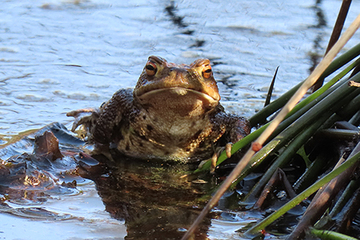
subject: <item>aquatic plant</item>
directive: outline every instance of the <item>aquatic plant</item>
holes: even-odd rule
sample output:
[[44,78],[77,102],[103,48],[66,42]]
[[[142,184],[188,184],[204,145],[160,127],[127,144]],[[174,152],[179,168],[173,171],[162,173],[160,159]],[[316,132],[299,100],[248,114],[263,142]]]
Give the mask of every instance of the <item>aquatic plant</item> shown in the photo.
[[[267,169],[260,179],[249,193],[242,199],[242,203],[253,204],[258,198],[261,192],[278,170],[286,165],[297,155],[303,157],[307,168],[303,175],[294,185],[299,194],[290,201],[260,222],[250,227],[243,236],[252,236],[263,233],[266,228],[284,214],[314,193],[318,191],[301,220],[293,230],[287,239],[295,239],[302,238],[305,233],[312,234],[319,237],[326,236],[314,228],[328,230],[327,223],[341,217],[337,226],[342,225],[354,216],[348,213],[350,209],[358,209],[358,205],[351,205],[351,201],[357,202],[352,198],[348,196],[340,197],[335,211],[333,207],[332,215],[327,220],[325,211],[330,208],[329,204],[341,190],[350,184],[354,184],[351,178],[360,159],[359,132],[356,126],[360,124],[360,88],[356,87],[360,81],[360,59],[355,60],[360,54],[360,43],[335,59],[337,54],[360,26],[360,14],[342,36],[329,51],[308,78],[257,113],[250,120],[252,127],[263,125],[243,139],[233,145],[231,152],[234,154],[250,145],[250,147],[227,178],[221,185],[183,238],[188,239],[193,231],[206,215],[217,203],[228,188],[233,187],[246,176],[257,168],[263,166]],[[339,144],[338,149],[342,154],[349,153],[349,149],[353,149],[349,157],[341,157],[331,172],[325,174],[322,155],[323,149],[312,147],[311,151],[318,153],[309,161],[309,151],[304,150],[314,143],[313,139],[326,139],[330,136],[340,139],[346,138],[348,151],[344,151],[344,144]],[[302,98],[307,92],[319,79],[323,80],[339,69],[343,69],[326,83],[306,98]],[[203,165],[195,172],[208,171],[211,165],[210,161]],[[222,164],[228,157],[223,153],[219,156],[217,164]],[[320,218],[324,224],[315,224]],[[340,121],[344,122],[334,128],[335,124]],[[318,174],[324,175],[321,179],[317,179]],[[267,122],[268,118],[274,116],[273,120]],[[346,203],[350,204],[345,208]]]

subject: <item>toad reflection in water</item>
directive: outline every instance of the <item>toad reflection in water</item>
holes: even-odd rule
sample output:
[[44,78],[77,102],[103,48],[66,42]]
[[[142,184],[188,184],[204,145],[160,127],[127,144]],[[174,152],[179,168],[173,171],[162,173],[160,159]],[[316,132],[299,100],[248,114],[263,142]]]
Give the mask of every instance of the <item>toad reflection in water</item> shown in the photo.
[[[206,183],[200,183],[192,182],[185,178],[180,178],[184,173],[188,173],[189,166],[184,164],[170,165],[165,165],[158,163],[147,163],[143,161],[130,160],[118,162],[114,165],[108,162],[104,168],[102,164],[90,167],[83,164],[79,171],[81,175],[94,181],[98,192],[104,203],[106,208],[113,218],[121,220],[124,219],[127,227],[127,235],[126,239],[180,239],[199,214],[209,197],[208,194],[210,189],[214,185],[209,181]],[[195,239],[207,239],[207,231],[210,225],[211,219],[209,215],[201,225],[195,234]],[[83,156],[84,163],[88,160],[86,156]]]

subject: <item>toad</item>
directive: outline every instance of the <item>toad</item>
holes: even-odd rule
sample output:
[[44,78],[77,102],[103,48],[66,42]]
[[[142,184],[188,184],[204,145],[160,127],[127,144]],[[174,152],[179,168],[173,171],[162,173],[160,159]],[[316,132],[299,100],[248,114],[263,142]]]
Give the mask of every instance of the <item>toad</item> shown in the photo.
[[[77,118],[73,126],[73,131],[80,125],[84,126],[87,131],[89,141],[94,142],[97,150],[114,150],[130,157],[145,159],[173,160],[187,162],[206,159],[212,156],[218,147],[223,147],[228,143],[237,141],[250,133],[250,127],[248,122],[245,118],[225,113],[223,106],[219,103],[220,97],[217,85],[213,75],[212,68],[208,59],[199,59],[188,65],[170,63],[160,57],[150,56],[139,78],[134,90],[122,89],[116,92],[109,101],[103,103],[99,109],[83,109],[72,111],[66,115]],[[89,116],[80,118],[79,113],[92,112]]]

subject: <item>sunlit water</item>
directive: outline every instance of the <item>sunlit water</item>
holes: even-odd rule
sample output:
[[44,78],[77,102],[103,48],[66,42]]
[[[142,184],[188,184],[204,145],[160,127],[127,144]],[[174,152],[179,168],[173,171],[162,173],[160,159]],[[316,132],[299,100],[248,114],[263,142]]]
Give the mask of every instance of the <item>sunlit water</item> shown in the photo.
[[[280,66],[276,84],[274,99],[308,76],[312,63],[310,54],[323,54],[339,9],[341,1],[329,0],[315,6],[315,1],[260,1],[164,1],[118,1],[102,0],[82,1],[8,0],[1,3],[0,15],[0,144],[5,144],[12,138],[22,132],[38,128],[56,121],[69,125],[71,121],[64,114],[71,110],[88,107],[97,107],[119,89],[133,87],[149,55],[159,55],[171,62],[190,63],[197,58],[209,58],[212,62],[222,98],[222,103],[229,111],[249,117],[262,107],[266,93],[276,67]],[[90,182],[78,188],[84,188],[84,194],[76,197],[65,197],[62,203],[47,202],[42,206],[50,210],[78,214],[86,220],[73,220],[53,223],[20,219],[6,215],[0,215],[0,238],[11,239],[46,239],[51,233],[54,239],[121,239],[127,234],[122,222],[110,219]],[[360,8],[360,3],[355,1],[351,7],[346,26],[355,18]],[[359,34],[345,47],[351,47],[358,43]],[[165,9],[174,6],[174,17]],[[82,201],[85,205],[76,206],[78,212],[72,206]],[[42,229],[38,236],[32,232],[38,228]],[[222,225],[215,222],[213,232]],[[174,24],[173,18],[182,19]]]

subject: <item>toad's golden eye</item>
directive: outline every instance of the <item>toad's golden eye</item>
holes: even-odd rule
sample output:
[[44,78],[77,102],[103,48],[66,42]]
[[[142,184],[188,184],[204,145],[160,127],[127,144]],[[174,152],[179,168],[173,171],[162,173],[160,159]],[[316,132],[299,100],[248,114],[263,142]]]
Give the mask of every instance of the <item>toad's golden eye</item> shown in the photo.
[[156,64],[150,61],[148,61],[145,67],[147,75],[149,76],[153,76],[155,75],[157,71],[157,67]]
[[210,65],[206,65],[208,66],[205,66],[202,72],[203,77],[206,78],[206,79],[211,77],[212,75],[212,69]]

